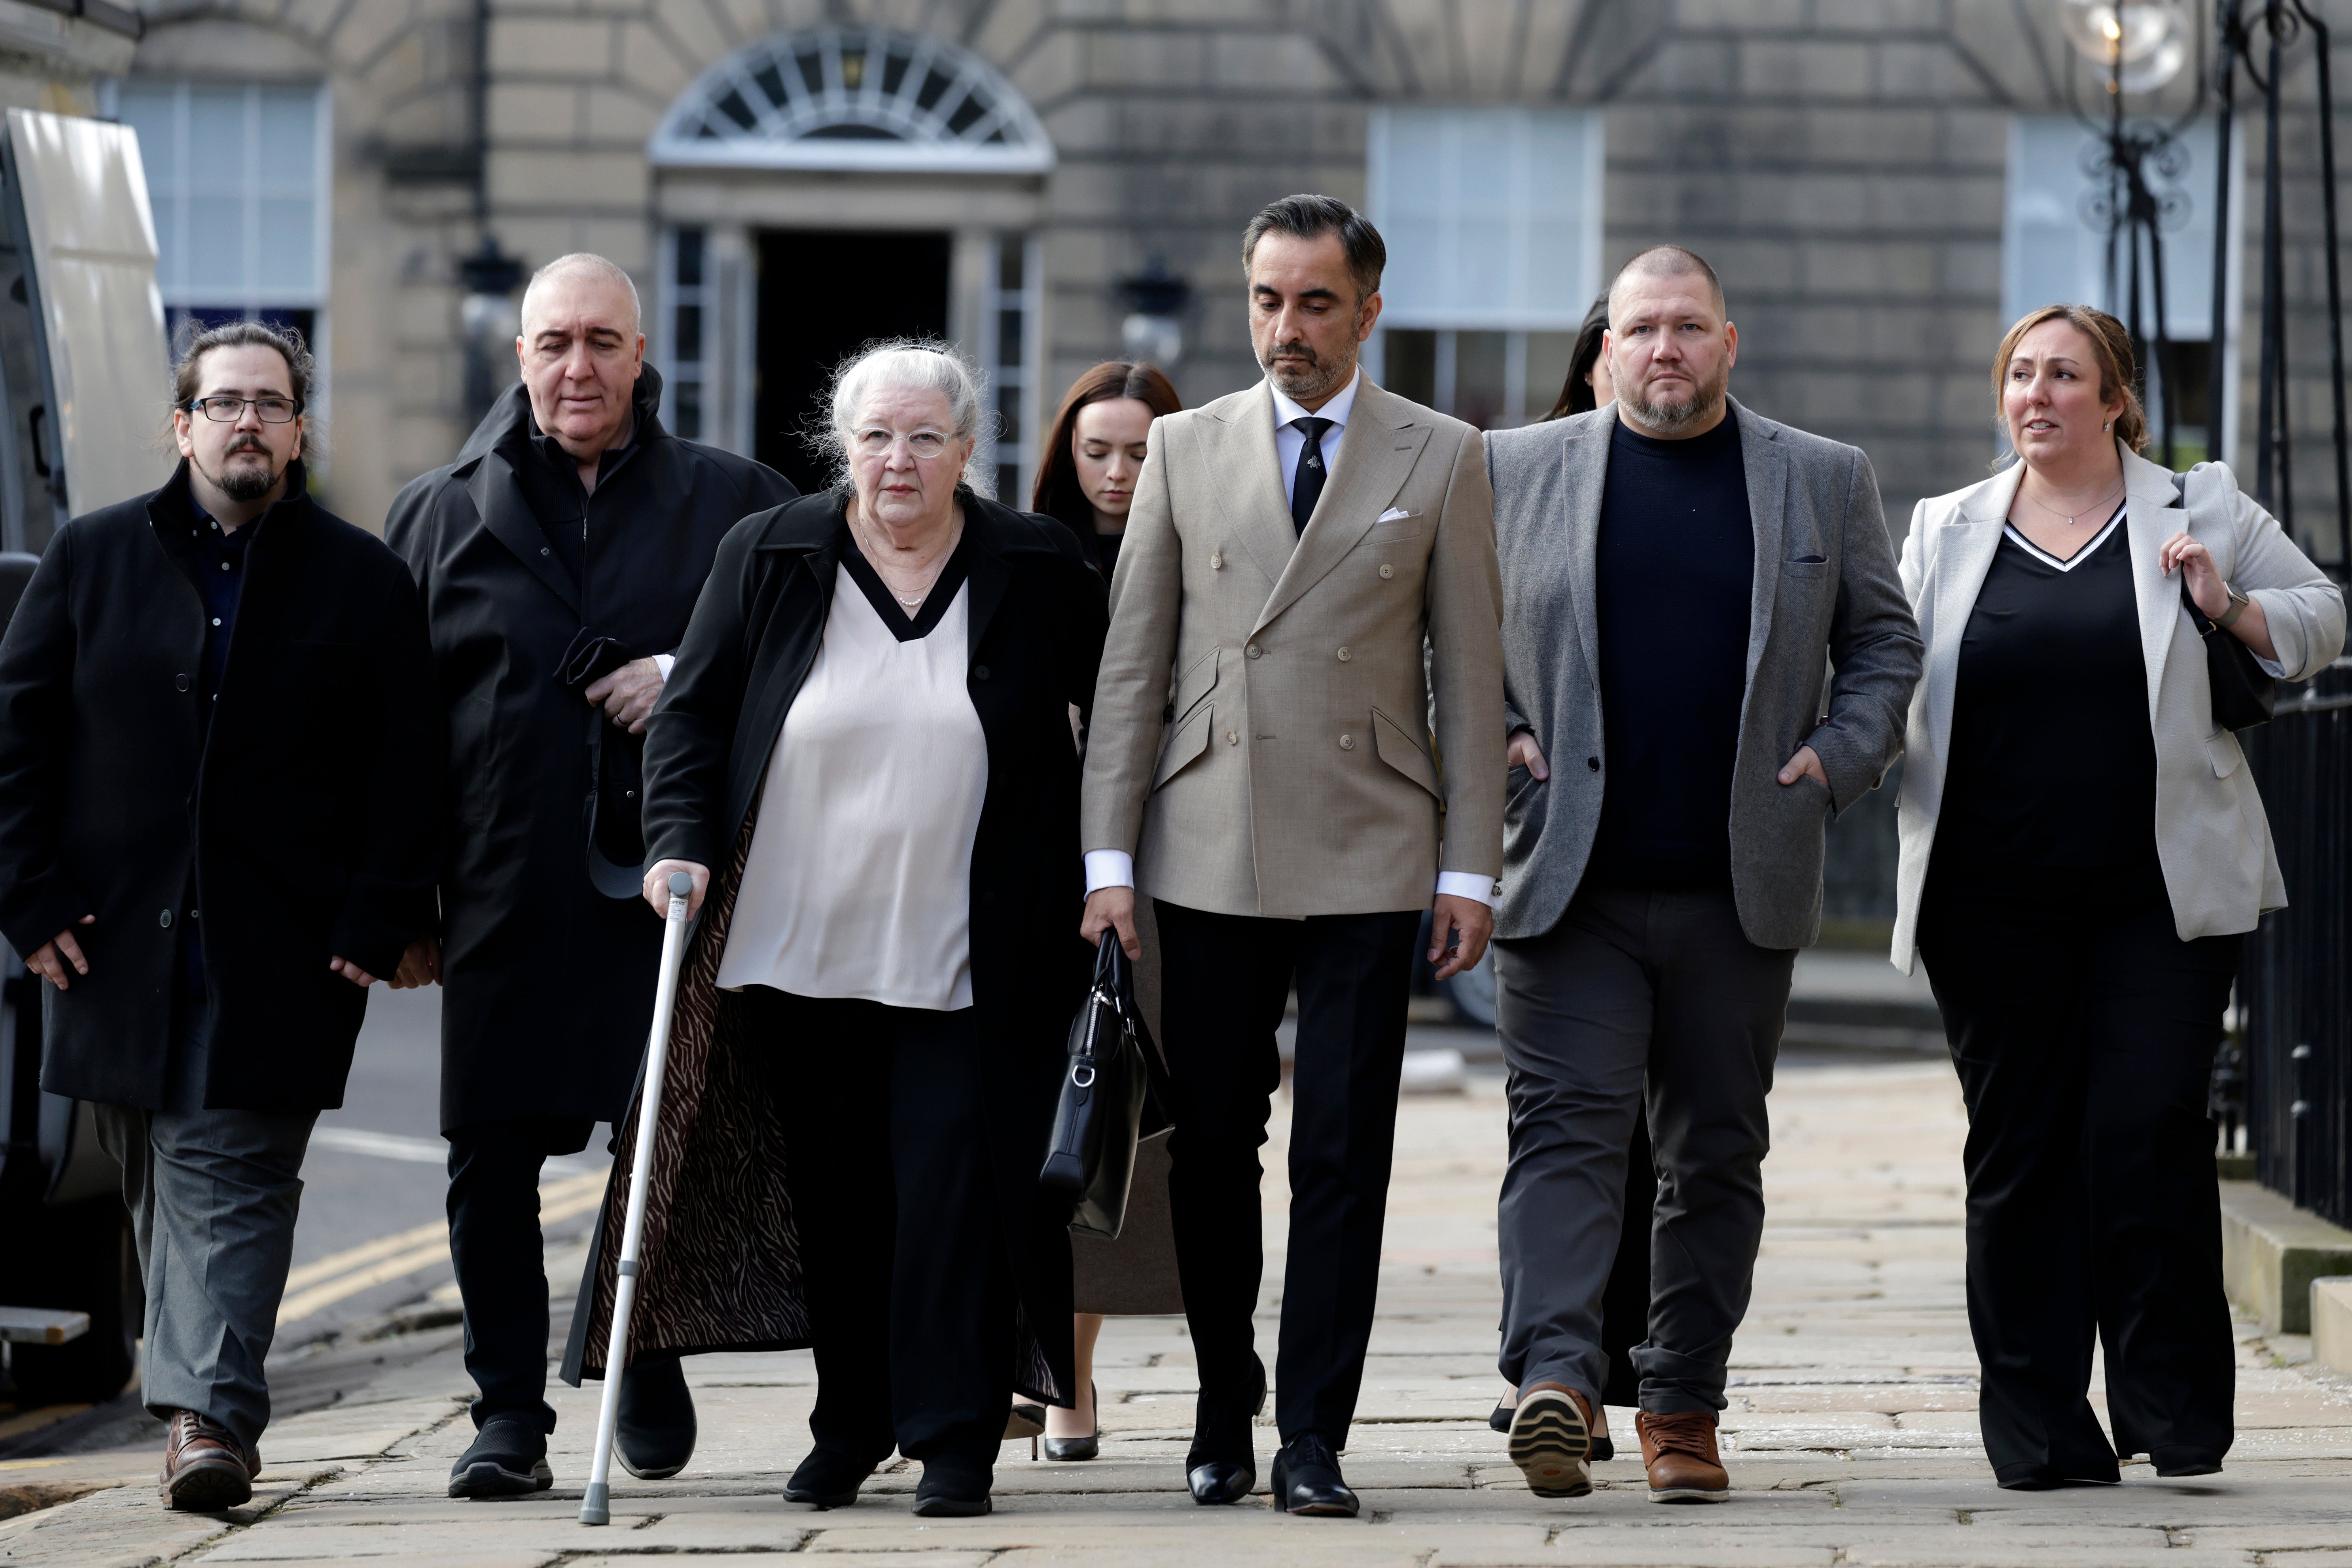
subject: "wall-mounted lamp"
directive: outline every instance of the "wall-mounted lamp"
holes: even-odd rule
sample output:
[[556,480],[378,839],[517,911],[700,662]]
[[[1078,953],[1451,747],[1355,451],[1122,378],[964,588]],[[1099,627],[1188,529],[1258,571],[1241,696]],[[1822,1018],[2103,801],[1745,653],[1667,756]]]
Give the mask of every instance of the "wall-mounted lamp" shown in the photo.
[[512,296],[523,275],[522,262],[503,253],[494,237],[485,234],[478,250],[461,258],[457,268],[464,293],[460,307],[461,337],[464,353],[464,395],[468,424],[478,424],[503,388],[517,374],[512,344],[520,331],[519,307]]
[[1190,283],[1170,272],[1163,258],[1155,256],[1148,261],[1142,273],[1121,281],[1117,287],[1129,310],[1121,324],[1122,345],[1129,359],[1153,363],[1166,370],[1180,361],[1184,348],[1183,321],[1194,296]]

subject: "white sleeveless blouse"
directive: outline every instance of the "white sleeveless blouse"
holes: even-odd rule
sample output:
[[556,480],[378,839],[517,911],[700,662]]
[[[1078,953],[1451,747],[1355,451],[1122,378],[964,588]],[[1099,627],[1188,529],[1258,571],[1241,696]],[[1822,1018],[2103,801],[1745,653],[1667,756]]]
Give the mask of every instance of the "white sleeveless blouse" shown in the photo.
[[987,781],[986,738],[966,687],[970,591],[964,584],[929,634],[900,642],[845,568],[837,568],[832,607],[818,655],[782,725],[763,785],[760,812],[716,984],[726,990],[756,984],[810,997],[864,999],[908,1009],[953,1010],[971,1006],[970,910],[971,861]]

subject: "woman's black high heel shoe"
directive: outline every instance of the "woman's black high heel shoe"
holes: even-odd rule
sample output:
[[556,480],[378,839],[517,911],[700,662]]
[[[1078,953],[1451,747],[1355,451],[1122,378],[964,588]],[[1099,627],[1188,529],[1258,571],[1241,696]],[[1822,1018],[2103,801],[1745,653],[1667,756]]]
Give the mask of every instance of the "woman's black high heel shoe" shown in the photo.
[[1027,1439],[1031,1444],[1033,1462],[1038,1458],[1038,1442],[1045,1426],[1045,1414],[1044,1406],[1017,1400],[1011,1405],[1003,1435],[1003,1440]]
[[1080,1437],[1063,1438],[1047,1436],[1044,1439],[1045,1458],[1049,1460],[1068,1461],[1090,1460],[1098,1458],[1100,1429],[1098,1390],[1090,1381],[1090,1403],[1095,1411],[1094,1430],[1091,1435]]

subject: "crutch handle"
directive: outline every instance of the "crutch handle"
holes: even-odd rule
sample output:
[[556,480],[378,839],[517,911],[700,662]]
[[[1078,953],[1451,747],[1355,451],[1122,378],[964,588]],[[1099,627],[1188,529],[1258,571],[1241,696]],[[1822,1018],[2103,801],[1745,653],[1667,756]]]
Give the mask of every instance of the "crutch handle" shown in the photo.
[[686,899],[690,897],[692,889],[692,879],[687,872],[673,872],[668,879],[667,886],[672,898]]

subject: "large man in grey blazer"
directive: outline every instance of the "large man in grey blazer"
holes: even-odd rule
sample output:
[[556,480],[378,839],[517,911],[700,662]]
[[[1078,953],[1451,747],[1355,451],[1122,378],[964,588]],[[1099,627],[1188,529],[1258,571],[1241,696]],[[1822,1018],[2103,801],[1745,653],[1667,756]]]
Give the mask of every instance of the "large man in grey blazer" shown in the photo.
[[1162,963],[1162,1039],[1173,1084],[1171,1196],[1178,1260],[1202,1385],[1187,1481],[1201,1503],[1238,1502],[1255,1479],[1250,1422],[1267,1388],[1251,1331],[1261,1272],[1258,1155],[1281,1069],[1275,1039],[1294,980],[1299,999],[1290,1156],[1291,1218],[1277,1374],[1276,1506],[1299,1513],[1354,1514],[1358,1503],[1339,1472],[1372,1319],[1413,942],[1434,892],[1433,957],[1449,975],[1480,958],[1502,857],[1503,712],[1497,577],[1485,453],[1476,430],[1391,395],[1360,375],[1356,355],[1377,317],[1384,247],[1370,224],[1331,197],[1293,195],[1259,213],[1244,236],[1254,345],[1268,378],[1251,389],[1154,423],[1111,589],[1111,624],[1091,718],[1081,814],[1089,891],[1084,935],[1115,927],[1132,953],[1137,891],[1154,896]]
[[1922,646],[1898,581],[1872,468],[1861,451],[1759,418],[1726,395],[1738,342],[1715,272],[1689,251],[1661,246],[1634,258],[1612,287],[1606,353],[1618,401],[1593,413],[1491,436],[1511,739],[1503,893],[1496,912],[1498,1024],[1510,1072],[1510,1156],[1498,1215],[1505,1300],[1502,1375],[1521,1388],[1510,1450],[1539,1496],[1587,1492],[1591,1421],[1604,1378],[1599,1306],[1618,1240],[1630,1129],[1644,1108],[1658,1169],[1648,1340],[1633,1351],[1643,1406],[1636,1424],[1654,1500],[1714,1500],[1728,1490],[1714,1437],[1730,1341],[1746,1310],[1764,1215],[1759,1167],[1769,1140],[1766,1105],[1796,952],[1818,935],[1825,821],[1874,786],[1898,751]]

